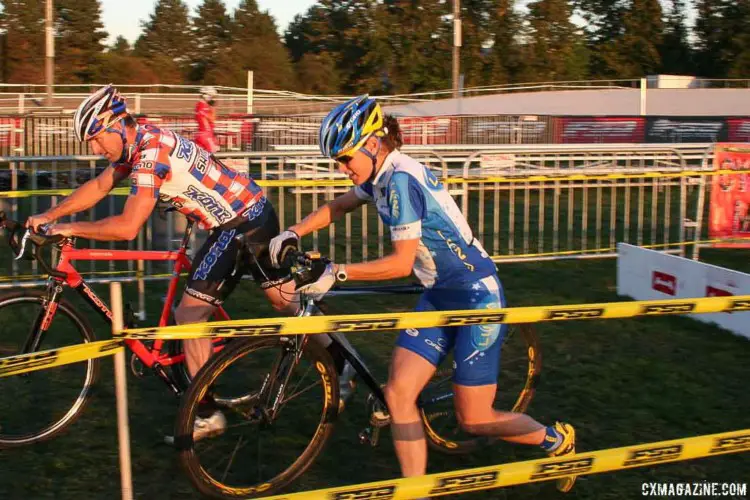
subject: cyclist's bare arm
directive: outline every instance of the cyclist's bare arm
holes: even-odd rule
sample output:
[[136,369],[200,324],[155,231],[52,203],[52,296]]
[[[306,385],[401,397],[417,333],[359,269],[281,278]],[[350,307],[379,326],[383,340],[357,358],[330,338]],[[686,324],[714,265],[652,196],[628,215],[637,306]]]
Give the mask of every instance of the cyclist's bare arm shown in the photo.
[[371,261],[346,265],[346,269],[349,280],[373,281],[377,281],[407,277],[412,273],[417,250],[420,240],[419,238],[407,240],[399,240],[393,241],[393,252],[387,256]]
[[366,203],[366,201],[359,199],[356,195],[353,188],[351,190],[335,199],[311,213],[300,222],[288,229],[294,231],[301,239],[301,237],[314,231],[328,226],[340,217]]
[[105,197],[123,179],[128,176],[123,173],[119,173],[110,165],[103,172],[93,179],[89,180],[64,199],[57,205],[51,208],[42,214],[29,217],[27,221],[27,227],[36,227],[41,224],[52,222],[62,217],[86,210],[94,206]]
[[137,235],[140,229],[146,221],[156,205],[157,199],[145,192],[128,195],[123,211],[120,215],[111,216],[94,222],[79,222],[64,224],[57,224],[51,227],[50,234],[61,234],[65,236],[77,236],[90,239],[106,241],[127,240],[133,240]]

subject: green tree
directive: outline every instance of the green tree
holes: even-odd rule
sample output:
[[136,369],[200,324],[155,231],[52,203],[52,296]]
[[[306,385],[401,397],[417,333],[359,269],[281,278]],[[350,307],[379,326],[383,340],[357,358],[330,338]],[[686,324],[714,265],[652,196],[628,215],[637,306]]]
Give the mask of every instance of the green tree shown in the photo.
[[518,34],[521,30],[521,18],[514,11],[514,0],[494,0],[489,13],[490,48],[484,68],[484,81],[490,85],[498,85],[518,81],[524,65],[524,59]]
[[153,13],[150,16],[148,21],[142,22],[143,32],[136,42],[134,50],[134,56],[141,57],[167,79],[172,79],[188,70],[190,49],[191,49],[191,24],[188,14],[188,8],[182,0],[158,0]]
[[127,39],[120,35],[115,40],[110,47],[108,52],[121,55],[130,55],[132,51],[130,44]]
[[427,0],[420,2],[414,2],[407,0],[390,0],[383,3],[385,8],[377,14],[377,30],[380,35],[379,50],[382,51],[379,72],[383,77],[382,91],[389,93],[407,93],[446,88],[450,87],[451,67],[452,26],[447,16],[449,9],[447,3],[436,0]]
[[203,83],[208,73],[214,73],[220,55],[229,49],[232,36],[232,29],[231,20],[222,1],[218,0],[206,0],[198,7],[197,14],[192,23],[191,80]]
[[234,86],[243,87],[247,84],[247,71],[254,71],[254,84],[257,88],[272,89],[288,89],[296,87],[296,81],[287,50],[280,39],[274,19],[268,12],[259,10],[256,0],[243,0],[234,12],[232,20],[231,45],[222,51],[217,64],[206,75],[206,83],[221,83]]
[[597,78],[618,78],[621,64],[620,58],[621,54],[617,52],[617,41],[623,36],[625,29],[623,19],[629,0],[573,0],[574,12],[585,20],[585,37],[591,56],[589,68],[592,75]]
[[10,83],[44,83],[45,42],[44,25],[44,0],[2,0],[3,13],[1,23],[2,29],[5,33],[6,43],[5,60],[5,80]]
[[101,7],[98,0],[56,0],[55,4],[56,12],[56,52],[55,56],[56,74],[56,80],[67,83],[72,82],[89,83],[95,80],[96,69],[100,61],[100,57],[104,49],[103,41],[107,38],[101,18]]
[[661,72],[668,74],[695,74],[695,69],[693,51],[689,41],[689,32],[687,24],[687,5],[685,0],[673,0],[672,5],[665,22],[663,39],[660,51],[662,63]]
[[571,10],[567,0],[540,0],[529,4],[527,44],[527,52],[529,56],[527,63],[526,71],[530,78],[537,81],[556,81],[584,79],[587,75],[588,58],[583,36],[571,21]]
[[748,45],[750,30],[750,6],[747,1],[727,0],[697,0],[697,16],[695,30],[697,41],[697,58],[701,75],[706,77],[721,78],[732,76],[747,77],[747,62],[750,58]]

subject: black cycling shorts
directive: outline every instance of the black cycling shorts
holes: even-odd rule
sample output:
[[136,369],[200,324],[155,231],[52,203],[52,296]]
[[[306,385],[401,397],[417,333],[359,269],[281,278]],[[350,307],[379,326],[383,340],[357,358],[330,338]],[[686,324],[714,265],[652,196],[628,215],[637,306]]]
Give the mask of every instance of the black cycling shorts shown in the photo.
[[[272,205],[264,196],[245,212],[243,216],[213,230],[194,258],[184,293],[216,306],[221,305],[231,293],[244,275],[249,272],[264,289],[276,284],[290,273],[288,269],[276,269],[271,265],[268,247],[271,239],[280,233],[278,218]],[[244,233],[246,236],[243,249],[234,237]]]

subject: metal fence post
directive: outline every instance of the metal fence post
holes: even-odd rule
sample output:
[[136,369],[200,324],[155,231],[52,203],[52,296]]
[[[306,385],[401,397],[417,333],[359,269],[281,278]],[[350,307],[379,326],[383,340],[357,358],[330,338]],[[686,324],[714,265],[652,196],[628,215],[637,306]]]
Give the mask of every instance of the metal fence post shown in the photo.
[[[127,389],[125,351],[121,347],[114,356],[116,396],[119,454],[122,500],[133,500],[131,457],[129,435]],[[110,287],[113,320],[112,324],[113,334],[123,329],[123,312],[121,283],[113,282]]]

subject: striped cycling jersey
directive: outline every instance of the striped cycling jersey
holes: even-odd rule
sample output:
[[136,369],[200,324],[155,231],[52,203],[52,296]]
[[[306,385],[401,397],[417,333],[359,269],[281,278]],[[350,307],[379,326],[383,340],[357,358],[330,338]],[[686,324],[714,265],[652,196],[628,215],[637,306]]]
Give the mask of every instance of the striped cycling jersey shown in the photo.
[[130,175],[131,195],[146,192],[150,196],[170,203],[182,213],[205,229],[213,229],[249,212],[250,208],[264,196],[262,190],[249,175],[240,173],[219,163],[206,151],[191,141],[167,129],[161,129],[151,125],[140,125],[131,162],[115,164],[114,168],[123,175]]
[[410,157],[395,150],[388,155],[374,179],[353,189],[359,199],[373,201],[384,224],[390,227],[392,241],[419,239],[414,268],[415,275],[427,287],[451,287],[474,283],[497,272],[495,266],[481,245],[474,237],[471,229],[455,202],[443,185],[428,168]]

